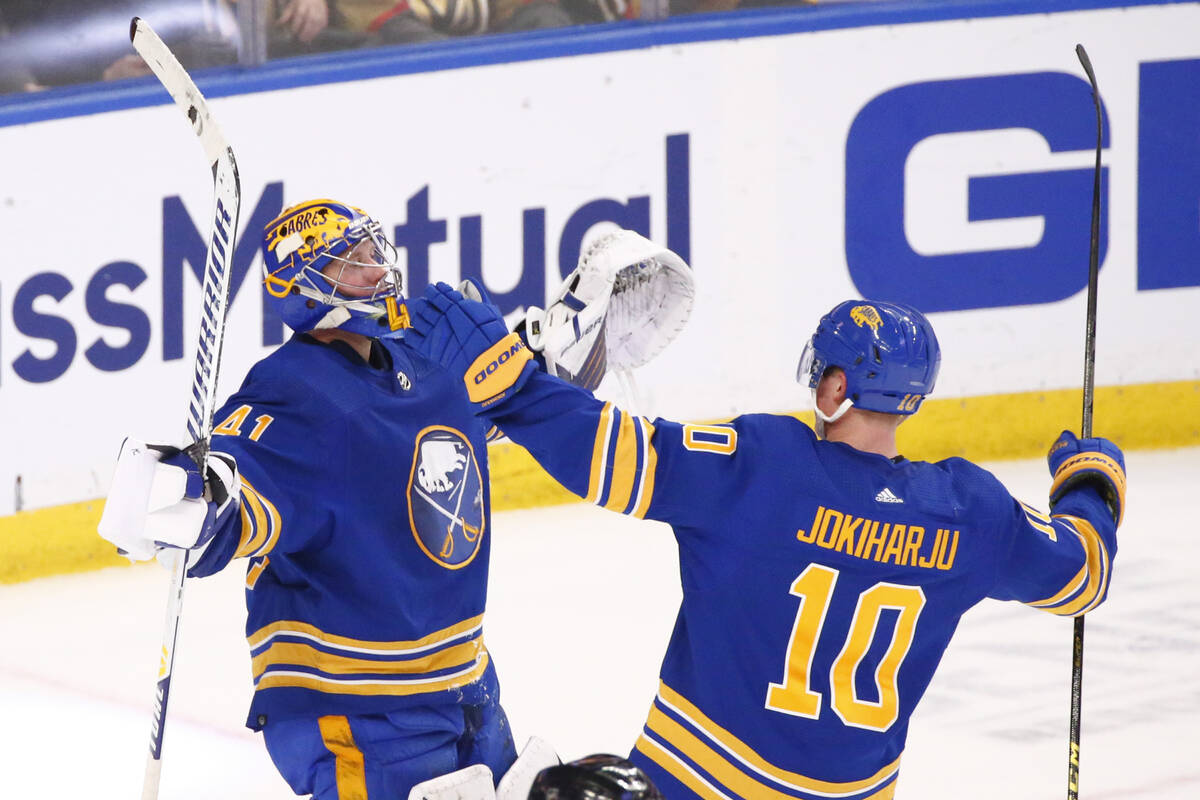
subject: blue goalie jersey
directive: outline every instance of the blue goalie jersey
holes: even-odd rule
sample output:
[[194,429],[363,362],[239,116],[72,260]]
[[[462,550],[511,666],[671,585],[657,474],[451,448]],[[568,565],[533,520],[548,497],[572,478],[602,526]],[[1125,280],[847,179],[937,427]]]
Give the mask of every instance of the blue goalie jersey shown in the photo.
[[632,757],[671,798],[784,798],[861,800],[893,797],[910,716],[931,679],[961,615],[984,597],[1020,601],[1059,615],[1078,615],[1096,607],[1106,595],[1116,543],[1114,522],[1098,493],[1086,486],[1065,495],[1052,518],[1012,498],[990,473],[960,458],[928,464],[863,452],[841,443],[820,441],[809,427],[792,417],[750,414],[721,425],[691,425],[633,416],[539,372],[515,396],[486,414],[509,437],[526,448],[562,484],[585,499],[615,511],[670,523],[678,542],[684,600],[661,668],[660,687]]
[[377,340],[368,366],[342,343],[324,344],[298,334],[252,368],[241,388],[218,413],[212,448],[234,456],[243,479],[239,511],[226,520],[188,574],[199,577],[221,570],[234,558],[247,557],[247,627],[255,692],[247,725],[258,730],[271,717],[383,713],[410,705],[493,703],[498,694],[482,633],[490,543],[489,493],[484,430],[456,382],[398,342]]

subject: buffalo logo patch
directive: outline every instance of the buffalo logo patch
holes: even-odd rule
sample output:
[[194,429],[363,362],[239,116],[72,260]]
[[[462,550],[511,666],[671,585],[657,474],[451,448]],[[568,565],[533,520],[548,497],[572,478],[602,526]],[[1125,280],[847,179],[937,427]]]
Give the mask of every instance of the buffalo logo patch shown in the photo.
[[468,440],[461,432],[446,426],[431,426],[422,430],[417,436],[408,488],[410,526],[417,543],[429,558],[448,569],[459,569],[470,563],[478,552],[483,538],[485,524],[483,486],[478,460]]

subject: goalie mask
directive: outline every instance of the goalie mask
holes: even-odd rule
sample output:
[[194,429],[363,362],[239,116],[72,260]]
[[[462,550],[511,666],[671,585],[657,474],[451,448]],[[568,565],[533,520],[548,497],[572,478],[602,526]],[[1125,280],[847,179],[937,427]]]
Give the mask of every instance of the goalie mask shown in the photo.
[[815,412],[825,424],[837,420],[851,407],[891,414],[910,415],[918,410],[925,396],[933,390],[940,364],[940,349],[932,327],[926,318],[916,309],[899,304],[867,301],[847,301],[838,305],[821,319],[815,332],[804,349],[797,372],[797,381],[809,387],[815,392],[821,378],[829,367],[840,367],[846,375],[846,398],[833,416],[827,416],[818,407]]
[[359,209],[330,200],[320,199],[291,206],[265,227],[262,242],[264,284],[284,322],[296,332],[336,328],[376,338],[407,327],[407,317],[401,305],[402,279],[394,246],[383,234],[381,224]]

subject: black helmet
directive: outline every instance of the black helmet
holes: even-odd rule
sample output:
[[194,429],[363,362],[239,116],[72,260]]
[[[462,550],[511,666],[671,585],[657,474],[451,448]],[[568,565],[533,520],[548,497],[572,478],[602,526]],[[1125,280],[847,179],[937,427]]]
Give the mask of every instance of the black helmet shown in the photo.
[[597,754],[542,770],[533,783],[528,800],[663,800],[663,796],[641,769],[626,759],[610,754]]

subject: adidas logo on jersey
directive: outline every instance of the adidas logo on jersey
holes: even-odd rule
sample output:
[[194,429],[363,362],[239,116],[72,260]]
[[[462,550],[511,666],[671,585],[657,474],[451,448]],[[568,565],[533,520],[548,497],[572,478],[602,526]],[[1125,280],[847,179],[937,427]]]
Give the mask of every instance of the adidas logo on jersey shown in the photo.
[[885,503],[904,503],[903,499],[894,494],[890,489],[886,487],[876,495],[874,499],[878,502]]

